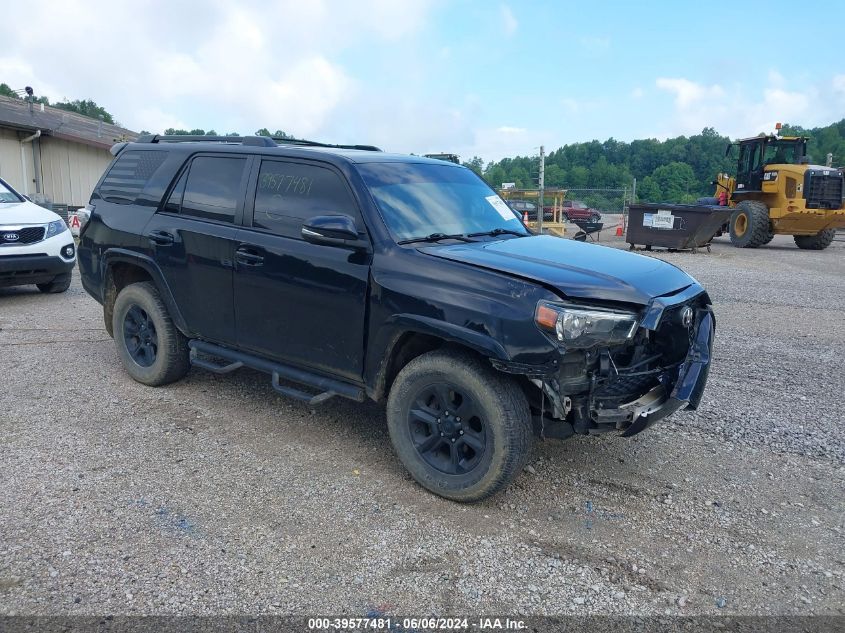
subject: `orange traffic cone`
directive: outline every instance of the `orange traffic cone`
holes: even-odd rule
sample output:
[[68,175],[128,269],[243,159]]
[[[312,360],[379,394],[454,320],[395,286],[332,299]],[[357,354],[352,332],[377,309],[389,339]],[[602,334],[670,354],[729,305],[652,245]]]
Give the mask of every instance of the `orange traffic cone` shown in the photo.
[[523,217],[523,221],[524,223],[528,223],[529,219],[528,220],[528,215],[527,211],[525,211]]
[[623,230],[622,225],[618,225],[616,231],[616,236],[618,237],[622,237],[623,235]]

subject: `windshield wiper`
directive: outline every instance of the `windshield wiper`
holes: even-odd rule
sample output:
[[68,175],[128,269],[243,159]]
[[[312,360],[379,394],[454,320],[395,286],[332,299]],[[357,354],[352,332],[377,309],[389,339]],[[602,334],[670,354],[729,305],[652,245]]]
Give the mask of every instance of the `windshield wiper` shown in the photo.
[[491,236],[496,236],[508,234],[517,236],[524,237],[528,236],[529,234],[521,232],[514,230],[502,228],[496,228],[489,231],[470,233],[466,236],[470,237]]
[[434,242],[447,239],[451,239],[460,240],[466,242],[472,242],[473,240],[469,239],[469,236],[462,234],[447,234],[436,232],[422,237],[418,237],[401,240],[396,243],[400,245],[422,242]]

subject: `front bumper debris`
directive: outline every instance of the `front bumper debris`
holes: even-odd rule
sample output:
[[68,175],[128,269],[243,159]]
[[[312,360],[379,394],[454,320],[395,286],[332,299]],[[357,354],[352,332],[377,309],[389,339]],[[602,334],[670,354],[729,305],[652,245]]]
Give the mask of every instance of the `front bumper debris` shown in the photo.
[[695,410],[699,404],[707,381],[711,360],[715,324],[712,309],[698,309],[696,317],[696,329],[686,358],[677,370],[678,374],[671,392],[667,394],[663,385],[659,385],[640,398],[619,408],[631,410],[634,415],[632,423],[620,434],[625,437],[635,435],[656,422],[672,414],[686,405],[687,409]]

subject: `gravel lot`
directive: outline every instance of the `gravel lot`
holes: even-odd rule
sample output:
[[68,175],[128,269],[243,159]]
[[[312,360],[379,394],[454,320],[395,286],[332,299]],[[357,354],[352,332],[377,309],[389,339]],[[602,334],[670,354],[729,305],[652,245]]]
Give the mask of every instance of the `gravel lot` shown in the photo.
[[845,242],[821,252],[798,251],[790,238],[778,237],[767,248],[742,252],[717,239],[712,253],[654,253],[690,272],[711,291],[717,315],[717,341],[709,388],[698,412],[684,412],[633,439],[604,436],[538,445],[531,464],[510,489],[485,503],[463,507],[430,495],[407,477],[391,453],[382,406],[337,400],[315,411],[273,393],[265,376],[245,370],[223,378],[196,369],[177,385],[154,390],[132,382],[122,370],[112,342],[102,327],[101,308],[75,283],[65,295],[41,295],[33,288],[0,289],[0,482],[0,614],[150,614],[273,613],[364,615],[373,608],[406,615],[475,613],[524,614],[845,614],[845,359]]

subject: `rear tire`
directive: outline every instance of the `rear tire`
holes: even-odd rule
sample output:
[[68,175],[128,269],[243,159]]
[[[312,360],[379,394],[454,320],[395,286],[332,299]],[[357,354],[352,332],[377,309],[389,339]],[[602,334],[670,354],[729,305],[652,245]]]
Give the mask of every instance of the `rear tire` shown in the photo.
[[190,367],[187,340],[175,326],[159,293],[153,284],[148,282],[139,282],[124,287],[118,295],[114,305],[112,325],[116,347],[127,373],[136,381],[151,386],[158,386],[177,381],[186,375]]
[[387,408],[388,427],[393,446],[400,461],[419,484],[438,495],[458,502],[475,502],[490,496],[508,485],[522,470],[529,457],[533,439],[529,407],[525,394],[514,380],[497,372],[485,362],[465,352],[438,350],[418,356],[400,371],[390,391]]
[[756,248],[769,242],[772,238],[772,232],[768,208],[764,203],[757,201],[743,201],[738,204],[730,220],[730,236],[732,244],[739,248]]
[[813,236],[794,236],[795,243],[800,249],[815,250],[824,250],[831,244],[835,236],[835,229],[826,229]]
[[37,284],[37,288],[43,293],[62,293],[68,290],[72,279],[72,273],[68,272],[59,275],[53,278],[50,282]]

